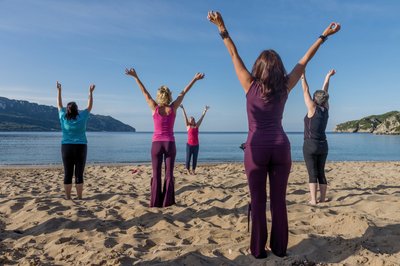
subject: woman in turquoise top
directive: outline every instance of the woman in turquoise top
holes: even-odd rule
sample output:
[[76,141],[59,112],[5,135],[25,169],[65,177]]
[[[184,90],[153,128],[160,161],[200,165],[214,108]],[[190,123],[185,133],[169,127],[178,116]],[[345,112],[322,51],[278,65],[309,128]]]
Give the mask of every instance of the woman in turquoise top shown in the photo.
[[66,197],[66,199],[71,199],[72,181],[73,176],[75,173],[75,180],[78,199],[82,199],[83,185],[83,176],[87,153],[86,125],[93,103],[93,92],[95,88],[95,84],[91,84],[89,90],[89,97],[87,109],[83,110],[79,112],[77,104],[73,102],[68,103],[66,108],[63,107],[61,93],[61,85],[57,80],[57,85],[58,95],[57,102],[62,133],[62,142],[61,151],[64,168],[64,186]]

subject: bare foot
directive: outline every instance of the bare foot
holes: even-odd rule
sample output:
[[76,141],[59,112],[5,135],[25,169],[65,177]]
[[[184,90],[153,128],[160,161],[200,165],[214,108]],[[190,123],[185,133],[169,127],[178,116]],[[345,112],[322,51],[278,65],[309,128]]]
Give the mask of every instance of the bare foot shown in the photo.
[[191,174],[190,170],[187,169],[186,172],[187,175],[190,175]]
[[308,204],[313,206],[317,205],[317,202],[315,201],[311,201],[311,199],[308,203]]
[[193,169],[191,173],[192,175],[196,175],[195,171]]

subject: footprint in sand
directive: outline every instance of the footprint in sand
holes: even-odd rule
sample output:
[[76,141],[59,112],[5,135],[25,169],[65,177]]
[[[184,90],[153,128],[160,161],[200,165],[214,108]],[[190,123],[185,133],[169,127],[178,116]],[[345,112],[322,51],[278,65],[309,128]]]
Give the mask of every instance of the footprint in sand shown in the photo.
[[193,242],[188,239],[184,239],[181,241],[181,245],[191,245],[192,243]]
[[56,241],[55,244],[58,245],[69,242],[72,240],[72,237],[62,237]]
[[71,209],[71,207],[67,206],[57,206],[53,208],[48,211],[48,215],[49,213],[50,215],[56,213],[63,212]]
[[77,215],[81,217],[95,218],[96,216],[89,210],[82,209],[78,209],[77,211]]
[[20,202],[15,203],[14,205],[10,206],[11,211],[14,212],[15,212],[23,208],[24,207],[24,203]]
[[209,244],[218,244],[218,242],[217,242],[211,237],[210,237],[207,239]]
[[156,246],[157,244],[151,240],[147,239],[146,238],[144,245],[140,245],[136,248],[135,249],[135,250],[147,252],[152,248]]
[[37,207],[37,210],[40,211],[45,211],[50,209],[50,207],[46,205],[42,206]]
[[107,238],[104,242],[104,246],[107,248],[112,248],[118,244],[118,243],[115,239],[111,238]]

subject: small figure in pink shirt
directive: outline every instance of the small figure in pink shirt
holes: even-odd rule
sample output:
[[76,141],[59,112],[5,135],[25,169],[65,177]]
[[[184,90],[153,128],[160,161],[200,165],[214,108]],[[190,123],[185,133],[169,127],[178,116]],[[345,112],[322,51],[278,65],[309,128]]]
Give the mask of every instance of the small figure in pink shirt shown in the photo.
[[[197,124],[195,118],[191,116],[189,120],[183,105],[180,105],[181,109],[182,108],[186,126],[187,128],[188,135],[188,139],[186,147],[186,165],[187,173],[195,175],[195,170],[197,165],[197,161],[199,149],[199,137],[198,139],[199,132],[199,128],[206,114],[210,107],[209,106],[205,106],[202,115],[198,121]],[[191,158],[193,155],[192,171],[190,171],[190,164]]]

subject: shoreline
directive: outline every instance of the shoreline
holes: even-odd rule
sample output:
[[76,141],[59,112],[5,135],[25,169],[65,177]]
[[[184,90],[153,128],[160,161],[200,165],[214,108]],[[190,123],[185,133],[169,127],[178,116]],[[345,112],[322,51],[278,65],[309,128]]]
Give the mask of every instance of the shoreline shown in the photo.
[[[0,164],[0,169],[50,169],[63,168],[63,164],[62,163],[58,164],[3,164],[5,165]],[[113,167],[135,166],[146,165],[151,165],[151,160],[146,162],[136,162],[124,163],[126,162],[120,163],[119,162],[113,163],[114,162],[106,163],[86,163],[85,168],[94,166]],[[396,160],[385,160],[373,161],[375,160],[368,161],[364,160],[362,161],[349,161],[351,160],[344,161],[335,161],[327,160],[326,164],[339,163],[396,163],[400,163],[400,161]],[[213,166],[221,164],[239,164],[243,165],[244,161],[219,161],[217,162],[198,162],[197,165],[200,166]],[[294,164],[306,163],[304,161],[292,161],[293,165]],[[174,164],[179,165],[185,164],[185,162],[178,161]]]

